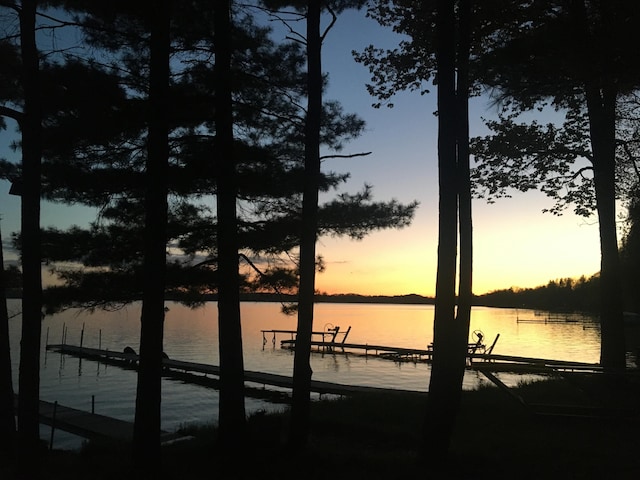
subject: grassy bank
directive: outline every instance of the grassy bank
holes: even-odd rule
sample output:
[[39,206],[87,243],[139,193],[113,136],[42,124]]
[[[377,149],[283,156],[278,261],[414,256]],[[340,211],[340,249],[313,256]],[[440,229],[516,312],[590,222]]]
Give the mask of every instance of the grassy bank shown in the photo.
[[[398,479],[402,478],[573,479],[640,479],[640,421],[637,415],[624,415],[601,418],[534,415],[513,397],[494,387],[486,387],[476,391],[465,392],[451,452],[442,471],[436,472],[421,459],[420,442],[426,395],[370,395],[313,403],[310,446],[303,454],[294,455],[286,446],[288,414],[260,414],[250,417],[247,443],[242,450],[221,456],[215,429],[204,426],[185,428],[195,439],[164,447],[162,474],[152,478],[199,479],[211,478],[248,479],[270,478],[287,479]],[[45,479],[104,479],[127,478],[129,450],[127,445],[94,444],[77,453],[49,451],[44,458]],[[577,377],[569,382],[565,380],[523,385],[512,392],[529,403],[552,403],[637,407],[640,397],[636,384],[621,391]]]

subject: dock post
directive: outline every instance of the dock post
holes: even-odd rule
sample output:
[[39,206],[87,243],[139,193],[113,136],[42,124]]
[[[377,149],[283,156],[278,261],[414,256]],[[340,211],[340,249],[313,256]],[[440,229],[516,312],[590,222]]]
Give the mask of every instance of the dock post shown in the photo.
[[80,346],[82,349],[83,343],[84,331],[85,327],[85,323],[83,322],[81,333],[80,342]]
[[45,348],[48,346],[49,330],[50,327],[47,327],[45,342],[44,357],[44,365],[48,364],[47,363],[47,356],[48,348]]
[[95,395],[92,395],[91,400],[91,413],[94,414],[95,414]]
[[56,423],[56,417],[58,401],[55,401],[53,407],[52,421],[51,426],[50,441],[49,450],[52,450],[53,448],[54,435]]

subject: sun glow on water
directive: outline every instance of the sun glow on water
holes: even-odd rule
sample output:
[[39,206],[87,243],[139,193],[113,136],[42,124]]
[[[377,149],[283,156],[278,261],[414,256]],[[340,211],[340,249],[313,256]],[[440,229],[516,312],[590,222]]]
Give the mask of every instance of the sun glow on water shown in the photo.
[[[132,421],[135,407],[136,372],[44,350],[44,343],[59,343],[66,329],[66,343],[91,347],[99,347],[119,351],[129,345],[138,351],[140,321],[140,304],[134,304],[119,312],[78,313],[74,311],[47,317],[43,320],[43,351],[41,361],[41,399],[90,411],[94,398],[96,412]],[[536,311],[479,307],[472,310],[471,330],[482,330],[487,346],[500,334],[494,350],[497,354],[590,362],[598,362],[600,334],[597,324],[588,319],[556,320]],[[424,349],[433,339],[433,305],[353,304],[319,303],[314,308],[314,331],[325,331],[329,328],[341,327],[337,338],[340,342],[349,327],[348,342],[353,343]],[[428,389],[430,367],[428,363],[399,362],[368,355],[336,351],[331,353],[314,353],[311,358],[314,379],[337,383],[424,391]],[[280,333],[273,342],[271,333],[263,334],[263,330],[296,330],[297,317],[284,315],[278,303],[245,302],[241,305],[244,369],[290,376],[293,371],[293,352],[280,347],[280,340],[291,337]],[[165,350],[171,359],[213,364],[218,364],[217,305],[210,302],[194,310],[170,302],[165,322]],[[185,423],[214,422],[217,417],[217,392],[211,388],[165,379],[163,383],[163,425],[170,430]],[[18,372],[20,319],[19,315],[11,319],[10,330],[11,348],[14,372]],[[464,388],[474,388],[487,380],[472,370],[465,373]],[[257,400],[247,400],[247,410],[282,407]],[[520,376],[499,374],[507,384],[516,384]],[[19,302],[10,300],[11,312],[19,310]]]

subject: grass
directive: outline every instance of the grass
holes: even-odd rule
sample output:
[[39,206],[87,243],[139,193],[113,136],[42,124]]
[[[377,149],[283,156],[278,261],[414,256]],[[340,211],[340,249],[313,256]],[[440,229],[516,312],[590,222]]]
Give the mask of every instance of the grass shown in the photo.
[[[185,431],[195,439],[164,447],[161,475],[152,478],[201,479],[208,478],[250,479],[267,478],[290,479],[382,479],[419,478],[456,479],[460,478],[515,479],[640,479],[640,419],[637,415],[600,418],[537,416],[504,392],[494,387],[485,387],[477,390],[463,393],[462,405],[449,456],[438,473],[424,463],[420,448],[422,422],[426,401],[426,394],[365,395],[349,398],[314,402],[312,406],[312,433],[307,450],[297,454],[287,448],[288,413],[260,413],[249,418],[247,440],[241,451],[227,452],[217,442],[215,427],[207,426],[185,427]],[[599,406],[640,406],[640,390],[637,384],[614,385],[604,384],[597,378],[575,375],[570,378],[521,385],[513,391],[528,403],[546,403]],[[79,452],[48,452],[42,461],[46,479],[103,479],[126,478],[129,454],[128,445],[90,444]]]

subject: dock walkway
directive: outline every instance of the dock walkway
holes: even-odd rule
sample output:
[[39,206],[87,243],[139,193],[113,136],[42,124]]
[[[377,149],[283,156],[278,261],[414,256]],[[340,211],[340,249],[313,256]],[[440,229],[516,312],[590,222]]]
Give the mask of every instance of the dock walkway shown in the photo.
[[[39,418],[41,423],[66,432],[91,440],[103,440],[132,441],[134,424],[131,422],[62,405],[54,402],[39,400]],[[189,437],[175,433],[162,431],[160,441],[164,444]],[[15,408],[17,409],[18,395],[14,395]]]
[[[473,369],[480,366],[485,370],[518,373],[549,373],[553,371],[572,371],[601,372],[602,368],[600,364],[581,362],[496,354],[492,352],[495,345],[500,335],[499,334],[488,348],[483,344],[469,343],[467,357],[469,361],[467,367]],[[396,361],[431,362],[433,358],[433,351],[431,347],[424,349],[407,348],[373,344],[364,344],[337,342],[329,342],[312,340],[310,345],[319,351],[334,353],[339,352],[366,356],[371,355]],[[282,348],[295,349],[295,339],[285,339],[280,342]]]
[[[110,439],[130,441],[133,435],[133,423],[40,400],[40,414],[42,423],[90,439]],[[471,355],[473,360],[468,367],[478,369],[491,380],[493,371],[524,371],[528,372],[577,371],[601,371],[600,365],[593,364],[501,355],[477,353]],[[137,369],[138,357],[135,353],[129,353],[61,344],[56,345],[47,345],[47,350],[131,369]],[[202,383],[202,377],[219,377],[220,367],[216,365],[176,360],[163,358],[164,375],[193,383]],[[393,393],[427,395],[424,391],[393,389],[342,384],[312,380],[311,389],[315,393],[345,396],[370,393]],[[406,349],[377,345],[348,344],[341,342],[314,342],[317,346],[339,348],[363,348],[365,352],[372,351],[379,355],[389,352],[395,355],[431,355],[431,350]],[[262,385],[262,390],[267,386],[293,389],[293,377],[263,372],[245,371],[245,383]],[[182,439],[177,434],[164,432],[162,439],[164,443]]]
[[[343,352],[358,353],[367,356],[371,355],[398,361],[428,362],[432,360],[433,354],[433,349],[431,345],[425,349],[409,348],[375,344],[365,344],[327,341],[311,340],[311,346],[322,352]],[[468,343],[468,357],[471,358],[479,354],[491,354],[499,335],[488,349],[482,342]],[[280,342],[282,348],[291,349],[295,349],[296,339],[285,339]]]
[[[46,349],[58,352],[105,363],[113,364],[125,368],[137,368],[138,355],[130,353],[75,346],[65,344],[47,345]],[[178,378],[182,380],[198,383],[198,379],[186,377],[184,374],[192,375],[197,374],[219,377],[221,367],[214,365],[169,359],[165,358],[163,362],[165,376]],[[348,385],[322,381],[312,380],[311,385],[312,391],[319,394],[350,395],[360,393],[389,392],[412,393],[420,393],[419,391]],[[251,383],[263,386],[270,386],[290,389],[294,386],[292,377],[278,374],[245,370],[245,382]]]

